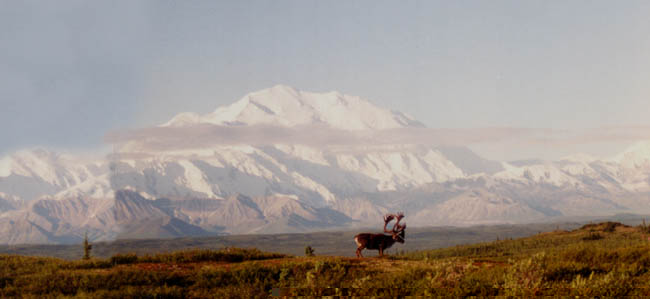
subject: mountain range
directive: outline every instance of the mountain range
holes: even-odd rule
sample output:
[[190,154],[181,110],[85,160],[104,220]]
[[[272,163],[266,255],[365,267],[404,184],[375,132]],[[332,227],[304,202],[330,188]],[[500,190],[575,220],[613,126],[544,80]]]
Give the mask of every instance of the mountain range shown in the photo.
[[155,127],[116,133],[108,137],[115,145],[114,152],[99,159],[88,159],[41,149],[20,150],[0,158],[0,244],[80,242],[86,232],[91,240],[110,240],[118,238],[149,238],[230,234],[299,232],[373,226],[380,227],[383,214],[389,211],[405,211],[409,225],[420,226],[467,225],[543,221],[553,217],[607,215],[624,212],[650,213],[650,142],[640,141],[614,157],[602,159],[583,154],[570,156],[556,161],[531,161],[501,162],[484,159],[466,147],[404,141],[399,135],[410,130],[421,132],[425,125],[408,115],[376,106],[364,99],[335,92],[314,94],[280,85],[249,94],[230,105],[206,114],[182,113]]

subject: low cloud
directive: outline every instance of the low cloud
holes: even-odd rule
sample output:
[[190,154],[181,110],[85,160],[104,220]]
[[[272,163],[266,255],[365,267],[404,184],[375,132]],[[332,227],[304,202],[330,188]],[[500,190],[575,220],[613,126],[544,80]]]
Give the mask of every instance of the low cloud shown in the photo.
[[186,127],[157,127],[127,130],[111,131],[105,137],[105,141],[112,144],[121,145],[129,143],[136,144],[138,149],[152,151],[175,150],[186,148],[192,148],[222,145],[253,145],[258,146],[276,144],[300,144],[319,147],[334,146],[359,146],[393,144],[415,144],[433,146],[463,146],[482,143],[513,142],[557,134],[556,130],[546,129],[506,128],[502,127],[462,129],[403,128],[369,131],[351,131],[336,129],[327,126],[313,125],[309,126],[285,127],[264,125],[242,126],[226,126],[202,124]]
[[582,152],[598,156],[608,156],[616,154],[637,140],[650,140],[650,126],[626,126],[573,130],[498,127],[454,129],[435,128],[404,128],[370,131],[353,131],[341,130],[322,125],[287,127],[264,125],[242,126],[225,126],[203,124],[186,127],[155,127],[138,129],[111,131],[105,137],[105,141],[119,148],[120,156],[129,155],[153,155],[157,152],[231,145],[246,145],[261,146],[277,144],[299,144],[338,151],[364,151],[373,146],[390,145],[457,146],[467,146],[485,158],[503,161],[536,158],[555,160],[571,154]]
[[535,136],[531,138],[524,138],[521,142],[526,144],[535,145],[543,144],[550,146],[568,146],[592,144],[603,143],[618,143],[623,145],[640,140],[646,140],[650,139],[650,126],[612,126],[605,127],[570,130],[550,130],[550,134],[546,134],[542,136]]

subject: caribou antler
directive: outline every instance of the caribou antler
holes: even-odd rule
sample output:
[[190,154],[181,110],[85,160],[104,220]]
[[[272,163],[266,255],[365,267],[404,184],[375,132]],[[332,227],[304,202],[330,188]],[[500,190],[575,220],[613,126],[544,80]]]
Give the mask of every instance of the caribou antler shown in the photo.
[[384,232],[387,233],[392,233],[392,231],[387,230],[387,224],[393,220],[395,216],[394,214],[386,214],[384,217],[384,223],[385,221],[384,228]]
[[393,227],[393,231],[394,233],[398,233],[402,231],[406,228],[406,224],[400,225],[399,223],[401,219],[405,217],[403,213],[404,212],[401,212],[394,216],[397,220],[394,226]]
[[[405,217],[403,213],[401,211],[400,213],[394,214],[386,214],[384,217],[384,223],[385,221],[384,228],[384,232],[389,234],[398,233],[405,229],[407,225],[400,225],[399,223],[401,219]],[[392,221],[393,219],[397,219],[397,221],[394,225],[391,231],[386,228],[388,223]]]

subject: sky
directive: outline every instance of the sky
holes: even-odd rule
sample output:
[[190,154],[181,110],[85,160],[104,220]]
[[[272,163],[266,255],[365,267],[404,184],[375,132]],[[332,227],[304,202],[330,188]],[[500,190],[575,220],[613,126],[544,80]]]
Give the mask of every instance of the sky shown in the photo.
[[[305,91],[325,92],[334,90],[368,99],[376,105],[408,113],[432,129],[524,128],[582,132],[617,129],[618,134],[632,127],[639,137],[650,133],[650,1],[305,1],[0,1],[0,154],[37,146],[55,149],[90,150],[106,147],[105,136],[113,130],[148,127],[163,123],[182,111],[206,113],[237,100],[248,93],[283,83]],[[492,159],[553,158],[575,151],[604,155],[613,153],[627,146],[631,138],[595,138],[587,142],[559,145],[542,141],[532,144],[485,143],[471,146],[481,154]]]

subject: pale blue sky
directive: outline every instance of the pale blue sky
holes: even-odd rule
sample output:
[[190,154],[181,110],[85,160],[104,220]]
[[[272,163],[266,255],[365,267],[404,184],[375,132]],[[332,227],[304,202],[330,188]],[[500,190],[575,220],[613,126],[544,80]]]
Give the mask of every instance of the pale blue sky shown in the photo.
[[90,149],[102,146],[104,136],[109,130],[147,126],[162,123],[181,111],[207,112],[234,101],[249,92],[283,83],[307,91],[338,91],[367,98],[378,105],[406,112],[433,128],[455,128],[510,127],[572,129],[633,125],[650,126],[650,1],[256,1],[0,1],[0,153],[33,146],[73,149]]

